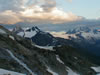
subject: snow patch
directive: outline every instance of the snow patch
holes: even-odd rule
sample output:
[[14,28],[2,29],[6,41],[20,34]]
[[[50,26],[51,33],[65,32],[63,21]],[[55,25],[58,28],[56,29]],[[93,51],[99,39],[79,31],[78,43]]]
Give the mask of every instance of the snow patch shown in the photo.
[[19,72],[9,71],[4,69],[0,69],[0,75],[9,75],[7,74],[14,75],[25,75],[27,74],[17,73]]
[[9,38],[12,38],[10,39],[15,40],[15,38],[14,37],[10,35]]
[[72,70],[68,67],[66,67],[66,71],[68,72],[68,75],[81,75],[79,74],[78,74]]
[[24,32],[20,32],[18,33],[16,34],[23,37],[24,36]]
[[26,37],[31,38],[35,36],[37,32],[35,31],[31,31],[33,30],[29,31],[31,32],[25,31],[25,36],[23,37]]
[[59,75],[57,73],[52,71],[49,67],[47,67],[47,71],[54,75]]
[[97,72],[100,72],[100,67],[90,67]]
[[34,45],[37,47],[41,49],[49,50],[54,51],[53,48],[53,46],[42,46]]

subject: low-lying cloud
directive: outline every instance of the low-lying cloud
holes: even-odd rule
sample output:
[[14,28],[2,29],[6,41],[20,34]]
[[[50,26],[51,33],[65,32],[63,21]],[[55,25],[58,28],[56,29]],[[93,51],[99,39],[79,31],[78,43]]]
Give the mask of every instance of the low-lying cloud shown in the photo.
[[64,31],[56,32],[53,31],[48,33],[52,34],[54,37],[58,37],[66,39],[70,39],[70,37],[78,38],[77,37],[75,34],[68,34]]

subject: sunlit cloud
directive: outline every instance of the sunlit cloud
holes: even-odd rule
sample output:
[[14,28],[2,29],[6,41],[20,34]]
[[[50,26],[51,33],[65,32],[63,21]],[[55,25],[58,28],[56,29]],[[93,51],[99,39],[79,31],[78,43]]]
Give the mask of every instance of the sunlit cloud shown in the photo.
[[40,22],[38,21],[42,21],[46,22],[44,21],[48,22],[46,21],[53,23],[58,23],[69,22],[73,21],[82,20],[83,18],[84,17],[77,16],[72,13],[71,12],[67,13],[57,8],[56,7],[51,10],[53,11],[47,12],[44,10],[42,10],[44,9],[38,6],[35,6],[35,7],[27,9],[26,10],[21,12],[21,14],[24,20],[27,21],[34,22],[35,21]]
[[58,37],[66,39],[70,39],[70,37],[78,38],[77,37],[75,34],[68,34],[64,31],[57,32],[53,31],[48,33],[52,34],[54,37]]
[[[0,2],[1,6],[0,4],[0,10],[1,14],[0,15],[0,23],[5,23],[12,24],[20,22],[25,22],[40,23],[55,23],[53,24],[58,23],[60,23],[69,22],[81,20],[84,18],[79,16],[78,16],[74,14],[71,12],[66,12],[60,9],[56,6],[56,1],[54,0],[33,0],[35,1],[31,0],[12,0],[10,3],[10,0],[7,0],[7,2],[4,0],[0,0],[1,4]],[[6,2],[5,4],[7,5],[3,5],[4,2]],[[4,6],[4,10],[3,8]]]
[[18,22],[21,22],[21,20],[17,15],[16,13],[9,10],[1,13],[0,14],[0,23],[3,24],[1,23],[6,24],[14,24]]

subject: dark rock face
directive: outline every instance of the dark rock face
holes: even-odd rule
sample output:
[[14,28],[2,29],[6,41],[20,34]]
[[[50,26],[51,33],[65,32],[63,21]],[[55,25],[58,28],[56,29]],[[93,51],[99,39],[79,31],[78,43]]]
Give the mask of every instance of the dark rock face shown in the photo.
[[56,44],[56,40],[51,34],[43,32],[38,32],[36,35],[31,38],[33,42],[37,44],[38,45],[43,46],[47,46],[48,44],[48,46],[52,45],[52,46]]
[[[31,41],[24,38],[20,37],[15,34],[8,34],[12,32],[8,31],[10,32],[6,34],[0,34],[0,68],[8,69],[11,70],[27,74],[29,74],[29,72],[22,66],[11,57],[6,50],[7,49],[13,53],[16,57],[17,58],[26,64],[35,74],[40,75],[53,75],[53,73],[47,70],[49,69],[47,68],[51,69],[51,70],[59,75],[66,75],[68,74],[68,70],[67,66],[68,67],[74,71],[75,72],[82,75],[96,75],[96,72],[90,68],[93,66],[97,66],[94,64],[85,57],[78,52],[78,49],[71,47],[73,46],[68,46],[54,47],[54,51],[42,49],[35,47]],[[15,38],[13,39],[8,36],[12,36]]]

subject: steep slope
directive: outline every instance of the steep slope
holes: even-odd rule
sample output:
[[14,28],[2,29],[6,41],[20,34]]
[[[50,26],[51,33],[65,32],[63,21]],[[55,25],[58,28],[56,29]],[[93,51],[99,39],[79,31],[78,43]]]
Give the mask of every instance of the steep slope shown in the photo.
[[[78,27],[74,29],[72,29],[67,32],[52,32],[54,33],[50,32],[50,33],[56,37],[58,37],[60,40],[61,41],[64,43],[60,45],[68,45],[69,44],[76,48],[81,48],[80,51],[81,52],[87,55],[88,56],[90,57],[88,58],[92,58],[90,59],[96,63],[100,64],[100,59],[99,61],[100,55],[100,33],[99,28],[94,27],[94,28],[89,27],[91,28],[84,26],[86,27],[79,27],[78,29]],[[66,43],[66,40],[71,40],[69,42],[67,41]],[[60,39],[63,38],[65,39]]]
[[[17,35],[7,30],[6,33],[7,34],[0,34],[0,68],[1,68],[14,71],[21,73],[26,74],[38,75],[69,75],[73,73],[77,75],[96,75],[97,73],[90,67],[94,67],[98,65],[95,65],[78,52],[78,50],[69,46],[54,47],[54,49],[53,51],[44,49],[42,49],[34,45],[31,41]],[[13,38],[13,39],[10,37],[8,36],[12,36]],[[5,30],[4,28],[3,30]]]

